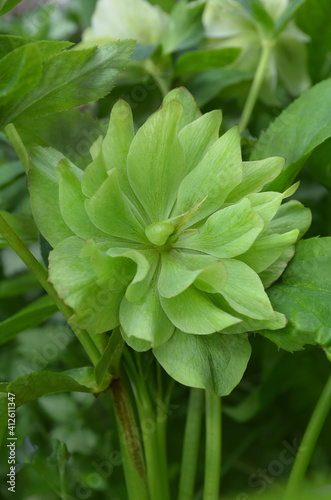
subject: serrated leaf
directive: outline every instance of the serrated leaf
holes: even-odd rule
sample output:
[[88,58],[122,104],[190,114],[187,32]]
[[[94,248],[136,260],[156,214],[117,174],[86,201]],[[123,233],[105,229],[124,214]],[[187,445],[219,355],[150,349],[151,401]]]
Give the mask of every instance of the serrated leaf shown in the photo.
[[134,45],[133,41],[116,41],[103,46],[84,50],[71,50],[59,53],[51,57],[44,62],[42,76],[37,86],[26,96],[16,102],[6,110],[6,115],[0,122],[0,128],[16,119],[27,119],[34,118],[59,111],[66,110],[99,99],[109,93],[120,70],[127,64]]
[[1,0],[0,3],[0,16],[4,15],[5,14],[11,10],[18,4],[19,4],[21,0]]
[[161,365],[174,379],[181,383],[192,387],[205,388],[221,396],[228,395],[239,383],[244,373],[250,357],[251,349],[246,335],[227,335],[219,333],[205,336],[189,335],[177,329],[168,342],[153,350],[154,354]]
[[331,315],[330,311],[331,281],[330,265],[331,259],[331,238],[313,238],[301,241],[297,246],[295,255],[282,277],[268,292],[273,307],[280,311],[288,317],[288,325],[280,331],[271,332],[265,330],[259,332],[274,342],[280,347],[291,352],[303,349],[306,344],[320,345],[325,349],[327,356],[331,361]]
[[23,37],[19,36],[7,35],[0,35],[0,60],[12,51],[21,47],[28,44],[33,44],[38,48],[43,60],[58,52],[73,45],[71,42],[63,41],[51,41],[47,40],[37,41]]

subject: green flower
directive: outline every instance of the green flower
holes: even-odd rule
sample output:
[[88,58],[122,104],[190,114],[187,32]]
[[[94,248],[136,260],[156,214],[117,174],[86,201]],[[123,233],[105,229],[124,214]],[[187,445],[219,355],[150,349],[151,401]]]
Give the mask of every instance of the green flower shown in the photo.
[[[32,151],[29,181],[32,211],[40,231],[55,249],[50,253],[49,278],[63,301],[74,310],[72,324],[96,334],[119,327],[126,342],[138,351],[152,348],[163,366],[177,379],[190,385],[206,386],[205,375],[196,380],[201,364],[211,373],[210,354],[214,350],[216,358],[228,352],[227,363],[231,364],[243,349],[245,367],[249,356],[249,347],[246,335],[233,335],[261,329],[279,329],[286,325],[286,317],[274,311],[264,289],[279,277],[294,253],[294,245],[310,225],[310,212],[297,201],[281,202],[295,191],[295,186],[284,193],[260,191],[265,184],[276,178],[284,166],[284,159],[276,157],[254,162],[242,162],[238,128],[234,127],[219,138],[219,131],[222,115],[218,110],[201,115],[191,95],[184,89],[175,89],[166,96],[162,106],[135,134],[130,107],[123,101],[118,101],[111,113],[108,131],[105,138],[100,137],[91,148],[92,161],[84,172],[55,150],[38,148]],[[185,375],[178,373],[186,362]],[[219,394],[225,389],[214,388]],[[182,357],[174,364],[176,356]]]
[[[264,28],[248,10],[236,0],[208,0],[203,16],[203,22],[205,30],[205,35],[209,40],[208,44],[210,48],[237,47],[242,49],[240,56],[230,67],[242,71],[256,71],[259,61],[263,44],[270,42]],[[270,56],[260,97],[267,103],[277,102],[274,97],[279,79],[291,95],[296,96],[302,93],[309,88],[311,82],[307,70],[307,60],[305,43],[309,41],[309,37],[294,25],[291,21],[282,32],[275,38],[273,49]],[[262,5],[273,22],[277,21],[289,5],[289,0],[261,0]]]

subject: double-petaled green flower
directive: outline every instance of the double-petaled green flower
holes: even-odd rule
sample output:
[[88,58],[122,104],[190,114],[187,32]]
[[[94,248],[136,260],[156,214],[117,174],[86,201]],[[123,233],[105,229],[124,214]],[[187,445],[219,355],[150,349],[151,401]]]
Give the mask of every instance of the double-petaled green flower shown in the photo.
[[[50,255],[49,278],[63,301],[74,310],[73,324],[92,333],[101,333],[119,326],[126,342],[136,350],[152,349],[166,368],[165,352],[179,343],[188,354],[190,343],[206,339],[243,337],[236,335],[253,330],[282,328],[286,323],[285,317],[273,309],[264,289],[280,276],[294,252],[294,245],[310,225],[310,212],[297,201],[281,202],[296,190],[291,188],[285,192],[260,192],[263,186],[280,174],[285,160],[278,157],[249,162],[242,162],[238,128],[234,127],[219,138],[219,131],[222,115],[218,110],[201,115],[191,95],[185,89],[177,89],[167,94],[162,106],[135,134],[130,106],[120,100],[112,110],[107,134],[96,141],[91,149],[93,161],[83,172],[56,150],[39,148],[32,151],[29,184],[33,214],[41,232],[54,248]],[[199,347],[195,344],[193,351],[198,354]],[[176,376],[185,383],[187,379]]]

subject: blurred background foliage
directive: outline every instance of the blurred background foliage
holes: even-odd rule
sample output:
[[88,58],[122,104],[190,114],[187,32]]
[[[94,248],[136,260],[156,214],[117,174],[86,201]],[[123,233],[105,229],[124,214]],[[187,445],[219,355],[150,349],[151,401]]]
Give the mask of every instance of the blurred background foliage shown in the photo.
[[[184,84],[194,95],[203,112],[220,108],[224,113],[223,132],[238,121],[252,80],[252,72],[239,73],[225,67],[236,57],[236,52],[211,53],[206,46],[202,21],[203,2],[175,2],[171,0],[152,0],[173,16],[174,25],[167,35],[167,44],[151,46],[139,43],[134,53],[133,61],[122,75],[113,91],[103,99],[74,111],[65,111],[37,119],[18,122],[17,128],[27,148],[35,145],[54,146],[84,169],[89,161],[89,148],[98,135],[104,131],[111,107],[120,98],[127,100],[132,107],[137,128],[160,106],[164,90]],[[222,498],[239,500],[279,498],[292,464],[281,462],[284,455],[290,461],[303,434],[312,411],[330,371],[330,366],[321,348],[312,348],[293,354],[280,351],[268,340],[251,335],[253,354],[243,380],[233,393],[224,400]],[[20,463],[16,497],[25,500],[81,499],[124,500],[126,496],[121,460],[110,400],[105,396],[72,393],[48,396],[28,404],[17,412],[17,451]],[[47,303],[39,302],[33,311],[28,305],[43,295],[42,289],[11,249],[0,238],[0,343],[0,377],[2,381],[12,380],[20,375],[38,370],[64,371],[88,363],[84,353],[60,315]],[[97,0],[44,1],[25,0],[0,19],[0,33],[40,40],[66,40],[76,43],[90,43],[86,35]],[[24,171],[5,134],[0,133],[0,210],[15,215],[14,227],[20,228],[20,234],[36,256],[47,258],[47,246],[39,237],[31,215]],[[331,154],[331,143],[329,139],[314,151],[299,175],[301,186],[294,197],[312,209],[313,223],[306,237],[330,235],[331,216],[331,161],[323,172],[317,167]],[[297,12],[296,23],[311,39],[306,43],[309,76],[313,84],[331,76],[331,5],[329,0],[307,0]],[[173,408],[169,417],[168,451],[173,499],[178,484],[181,450],[189,390],[176,383],[171,401]],[[330,414],[315,452],[308,477],[306,490],[312,498],[331,498]],[[281,84],[277,88],[277,100],[271,105],[260,99],[243,140],[243,154],[246,160],[256,139],[294,98]],[[201,465],[196,482],[201,488],[195,500],[202,499],[203,470]],[[0,485],[0,498],[10,498],[3,479]],[[7,473],[7,464],[2,461],[0,471],[2,479]],[[67,496],[63,496],[63,480],[66,484]]]

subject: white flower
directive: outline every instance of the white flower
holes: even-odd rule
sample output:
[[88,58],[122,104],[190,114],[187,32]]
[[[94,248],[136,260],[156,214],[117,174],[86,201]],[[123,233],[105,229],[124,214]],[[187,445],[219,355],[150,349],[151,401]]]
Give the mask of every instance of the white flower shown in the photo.
[[[241,49],[241,54],[233,64],[231,68],[243,71],[255,71],[257,67],[266,36],[261,26],[251,14],[236,0],[208,0],[203,16],[204,33],[209,40],[209,48],[237,47]],[[308,36],[298,29],[291,21],[282,32],[278,35],[273,48],[271,52],[260,97],[269,103],[275,100],[275,91],[279,80],[281,81],[289,93],[294,96],[301,94],[310,86],[310,80],[307,71],[305,42],[309,40]],[[261,0],[266,10],[274,21],[278,20],[288,6],[288,0]]]
[[98,0],[96,8],[92,17],[92,26],[84,35],[84,40],[89,40],[94,38],[113,39],[121,39],[130,38],[144,44],[157,44],[160,42],[163,30],[169,16],[159,7],[151,5],[147,0]]

